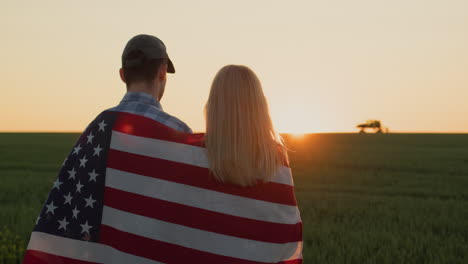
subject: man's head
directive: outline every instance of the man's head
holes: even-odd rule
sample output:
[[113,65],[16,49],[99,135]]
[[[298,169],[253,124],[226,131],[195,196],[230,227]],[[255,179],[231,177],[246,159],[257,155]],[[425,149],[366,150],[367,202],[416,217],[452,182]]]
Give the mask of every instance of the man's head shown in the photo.
[[120,70],[121,79],[126,83],[128,91],[142,91],[152,93],[159,101],[163,95],[166,82],[166,72],[175,73],[174,67],[166,51],[166,48],[163,42],[154,36],[146,35],[138,35],[129,40],[122,54],[122,67]]

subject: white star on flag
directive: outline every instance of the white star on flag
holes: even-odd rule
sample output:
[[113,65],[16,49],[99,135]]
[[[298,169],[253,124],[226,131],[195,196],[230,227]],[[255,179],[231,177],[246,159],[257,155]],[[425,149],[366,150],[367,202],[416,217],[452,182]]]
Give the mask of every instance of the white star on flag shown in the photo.
[[70,223],[66,221],[66,217],[64,217],[63,220],[58,220],[59,225],[60,225],[58,229],[59,229],[59,230],[63,228],[65,230],[66,230],[66,226]]
[[59,190],[60,190],[60,185],[64,182],[60,182],[58,178],[57,178],[53,185],[54,185],[53,188],[53,189],[56,188]]
[[80,184],[80,180],[76,185],[77,190],[76,191],[77,193],[81,193],[81,188],[85,185]]
[[95,149],[94,147],[94,152],[93,156],[96,155],[99,157],[100,153],[102,150],[102,149],[98,143],[98,145]]
[[68,180],[69,179],[75,179],[76,171],[75,171],[73,166],[72,170],[68,170],[69,176]]
[[66,162],[68,159],[69,158],[65,158],[65,160],[63,162],[62,167],[65,166]]
[[85,167],[85,165],[88,160],[86,159],[86,155],[84,155],[82,159],[79,159],[80,162],[80,166],[78,167]]
[[107,124],[106,125],[103,119],[98,125],[99,125],[99,127],[98,131],[105,131],[105,128],[104,128]]
[[99,174],[96,173],[94,168],[93,171],[90,173],[88,173],[90,177],[89,181],[93,181],[96,182],[96,178]]
[[74,150],[72,154],[76,154],[77,156],[79,153],[79,152],[82,148],[80,145],[80,143],[78,146],[74,148]]
[[78,213],[81,211],[77,210],[77,206],[75,206],[75,210],[74,208],[72,211],[73,214],[72,219],[75,218],[77,219],[78,217]]
[[54,205],[52,200],[51,203],[45,206],[47,207],[46,213],[50,213],[49,212],[52,214],[54,214],[54,210],[59,207],[55,206]]
[[36,220],[36,225],[37,225],[41,217],[39,215]]
[[71,205],[71,203],[72,197],[70,191],[69,194],[65,196],[66,195],[62,196],[66,199],[65,200],[64,204],[68,204],[67,203]]
[[80,233],[85,233],[85,232],[89,234],[89,229],[93,227],[89,225],[88,226],[88,222],[87,220],[85,224],[80,224],[81,228],[82,226],[82,232]]
[[92,200],[92,196],[91,194],[89,198],[86,198],[84,199],[86,202],[85,208],[89,206],[92,208],[93,208],[94,201],[95,202],[97,201],[93,199]]
[[91,143],[92,145],[92,141],[94,136],[91,131],[87,137],[87,143]]

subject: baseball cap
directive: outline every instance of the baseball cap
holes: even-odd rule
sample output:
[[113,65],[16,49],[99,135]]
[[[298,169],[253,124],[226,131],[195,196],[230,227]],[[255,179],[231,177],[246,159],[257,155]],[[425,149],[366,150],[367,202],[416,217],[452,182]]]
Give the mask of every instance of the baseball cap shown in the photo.
[[[166,48],[163,42],[158,38],[151,35],[141,34],[136,36],[135,36],[129,40],[124,49],[122,56],[122,68],[138,67],[146,61],[144,60],[159,59],[168,59],[168,66],[167,73],[175,73],[175,68],[167,53]],[[133,52],[139,52],[143,56],[135,58],[129,58],[129,54],[135,53]]]

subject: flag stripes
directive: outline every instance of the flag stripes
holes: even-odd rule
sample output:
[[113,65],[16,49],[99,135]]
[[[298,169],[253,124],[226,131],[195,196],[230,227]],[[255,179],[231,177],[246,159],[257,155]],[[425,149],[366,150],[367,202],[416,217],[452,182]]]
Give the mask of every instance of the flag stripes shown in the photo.
[[162,263],[143,258],[136,255],[128,254],[103,244],[72,239],[40,232],[32,232],[31,239],[28,248],[28,252],[23,262],[24,263],[30,262],[35,264],[64,263],[78,264],[99,263],[126,264],[130,263],[147,264],[162,264]]
[[[171,181],[148,177],[119,170],[108,168],[106,172],[107,176],[105,185],[112,188],[143,195],[148,197],[186,205],[194,207],[230,215],[275,223],[290,224],[295,224],[300,222],[300,215],[297,207],[253,199],[200,188]],[[154,171],[154,175],[162,172]],[[253,205],[256,210],[252,210]]]
[[[101,230],[103,237],[102,242],[119,250],[144,257],[148,259],[156,259],[164,263],[218,263],[241,264],[268,264],[265,262],[261,262],[242,259],[219,255],[197,250],[195,249],[148,238],[121,231],[114,228],[103,225]],[[295,259],[287,260],[273,263],[277,264],[302,264],[302,259],[297,258]]]
[[28,252],[25,256],[23,261],[32,263],[37,264],[58,263],[77,264],[94,264],[98,262],[92,262],[79,260],[71,258],[64,257],[52,254],[46,253],[42,251],[30,250],[28,250]]
[[[214,254],[247,260],[260,262],[271,263],[278,259],[282,259],[293,255],[300,242],[295,242],[280,244],[263,242],[238,238],[175,224],[150,218],[104,206],[102,224],[119,230],[128,233],[175,245],[194,249],[195,250],[206,252],[205,254]],[[138,245],[147,244],[148,240],[144,243],[137,243]],[[127,243],[123,240],[122,243]]]
[[[152,218],[172,223],[226,235],[242,238],[273,243],[281,243],[294,242],[298,240],[297,232],[302,229],[302,223],[290,224],[281,224],[234,216],[177,203],[162,200],[154,198],[149,199],[145,196],[108,187],[106,187],[105,194],[108,198],[105,205],[109,207]],[[226,228],[218,223],[229,223],[229,228]],[[164,210],[148,210],[148,208],[164,208]],[[271,230],[275,230],[274,234]]]
[[[113,131],[112,134],[111,149],[123,151],[124,152],[136,154],[150,158],[156,158],[168,161],[196,166],[208,169],[209,165],[206,153],[206,149],[200,147],[178,142],[174,142],[167,140],[155,139],[142,137],[141,135],[129,134]],[[290,170],[287,166],[282,166],[270,181],[289,185],[293,185],[290,175]]]
[[[112,149],[110,149],[108,154],[109,158],[107,165],[108,168],[124,171],[128,171],[137,174],[170,181],[201,188],[250,198],[260,200],[278,203],[287,205],[296,206],[296,201],[293,192],[293,187],[288,185],[271,182],[265,183],[259,183],[257,186],[244,188],[233,185],[228,185],[213,181],[209,174],[208,169],[170,161],[139,155]],[[125,164],[130,163],[135,166],[130,167]]]

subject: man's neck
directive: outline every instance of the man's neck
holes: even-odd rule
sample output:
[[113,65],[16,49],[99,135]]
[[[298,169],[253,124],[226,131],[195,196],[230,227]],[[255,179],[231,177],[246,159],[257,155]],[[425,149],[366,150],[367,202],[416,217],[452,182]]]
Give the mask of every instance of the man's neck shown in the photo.
[[150,87],[146,84],[140,83],[135,83],[128,87],[127,88],[127,92],[142,92],[152,95],[155,100],[159,101],[159,97],[158,95],[159,93],[159,89]]

